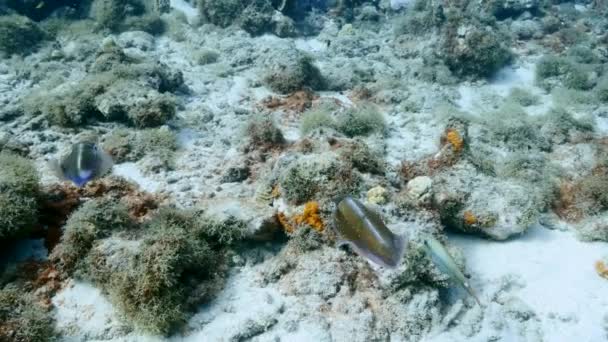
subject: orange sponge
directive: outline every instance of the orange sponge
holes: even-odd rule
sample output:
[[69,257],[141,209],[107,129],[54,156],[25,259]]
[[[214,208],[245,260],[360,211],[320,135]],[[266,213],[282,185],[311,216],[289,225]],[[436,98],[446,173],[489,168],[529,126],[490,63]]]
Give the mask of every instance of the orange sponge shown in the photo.
[[597,261],[595,264],[595,268],[598,275],[606,279],[608,279],[608,266],[602,261]]
[[455,152],[460,152],[462,149],[464,145],[464,141],[460,134],[460,133],[454,129],[450,128],[446,130],[446,138],[447,142],[451,144]]
[[306,224],[313,228],[319,232],[324,230],[324,225],[322,220],[319,214],[319,206],[318,202],[312,201],[305,204],[303,213],[299,215],[296,215],[295,220],[296,224],[300,225],[301,224]]

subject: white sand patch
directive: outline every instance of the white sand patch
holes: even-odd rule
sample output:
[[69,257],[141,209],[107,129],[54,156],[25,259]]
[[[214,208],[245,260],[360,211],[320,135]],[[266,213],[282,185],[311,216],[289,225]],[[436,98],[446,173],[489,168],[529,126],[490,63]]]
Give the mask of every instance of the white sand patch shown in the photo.
[[608,117],[602,116],[595,116],[595,119],[596,129],[599,134],[603,136],[608,134]]
[[201,133],[197,131],[192,129],[185,128],[178,131],[176,135],[177,142],[180,148],[185,149],[189,149],[194,148],[196,143],[201,137]]
[[498,71],[495,76],[490,79],[489,83],[481,86],[464,83],[459,86],[458,90],[460,97],[455,103],[463,110],[475,114],[483,114],[496,108],[499,104],[495,99],[506,98],[514,88],[520,88],[528,92],[533,95],[538,96],[540,101],[537,105],[530,106],[525,109],[527,113],[533,115],[539,115],[545,113],[553,104],[551,96],[545,93],[545,91],[535,85],[535,65],[532,61],[515,66],[508,66]]
[[315,38],[310,39],[306,38],[298,38],[294,40],[296,48],[303,51],[311,53],[318,53],[323,52],[327,50],[327,43],[326,43]]
[[186,337],[172,340],[185,342],[192,341],[222,341],[245,340],[262,333],[278,322],[276,318],[284,305],[280,295],[274,289],[261,288],[253,282],[254,272],[250,271],[244,271],[228,279],[228,287],[221,292],[219,296],[209,304],[202,307],[199,313],[191,319],[189,325],[198,331]]
[[472,275],[471,284],[480,294],[482,303],[490,299],[484,295],[484,287],[511,273],[519,278],[525,286],[519,290],[515,289],[513,294],[528,304],[539,317],[546,341],[596,341],[605,340],[606,332],[603,327],[603,319],[608,313],[608,282],[597,275],[593,264],[608,252],[607,243],[584,243],[579,241],[570,233],[550,230],[540,227],[534,227],[522,237],[504,242],[493,242],[465,236],[451,236],[449,240],[462,249],[467,261],[467,267]]
[[534,65],[530,63],[527,63],[520,66],[508,66],[498,71],[496,75],[490,80],[488,87],[493,90],[498,94],[504,97],[508,95],[511,90],[516,87],[526,88],[530,88],[534,87],[535,70]]
[[396,10],[408,7],[413,1],[411,0],[390,0],[390,5],[393,10]]
[[151,179],[144,176],[135,163],[129,162],[125,163],[114,165],[113,170],[113,174],[120,176],[135,183],[139,185],[140,188],[148,192],[152,193],[156,192],[161,188],[161,184]]
[[126,328],[117,318],[117,314],[112,306],[102,294],[101,291],[87,283],[79,282],[70,282],[67,286],[58,293],[52,300],[55,307],[55,317],[57,321],[57,329],[62,333],[63,337],[62,341],[88,341],[96,339],[106,339],[119,335],[124,335]]
[[395,113],[390,113],[385,116],[388,129],[388,135],[385,140],[386,146],[386,154],[385,158],[388,164],[398,168],[404,160],[411,161],[418,160],[433,155],[438,151],[440,138],[443,131],[444,127],[432,113],[408,113],[399,112]]
[[195,22],[194,21],[198,15],[198,9],[183,0],[171,0],[170,3],[171,3],[171,7],[185,14],[187,18],[189,23]]

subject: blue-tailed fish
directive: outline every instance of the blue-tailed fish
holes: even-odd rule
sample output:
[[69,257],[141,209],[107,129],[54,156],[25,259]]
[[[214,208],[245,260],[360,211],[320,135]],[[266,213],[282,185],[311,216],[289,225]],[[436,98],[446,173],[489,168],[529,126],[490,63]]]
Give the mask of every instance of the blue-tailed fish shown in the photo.
[[432,236],[429,235],[423,238],[424,249],[434,263],[440,270],[448,275],[451,279],[455,281],[467,291],[481,307],[481,304],[478,298],[469,284],[467,279],[456,264],[454,260],[442,243]]
[[62,179],[69,180],[79,187],[83,186],[88,182],[94,179],[101,177],[111,170],[113,163],[111,156],[100,148],[96,144],[88,142],[82,142],[74,145],[70,153],[64,158],[60,160],[51,160],[50,165],[57,177]]
[[384,223],[379,214],[368,208],[363,204],[357,200],[350,197],[346,197],[338,202],[333,213],[334,228],[339,238],[338,245],[347,244],[359,255],[379,265],[390,268],[395,267],[399,264],[403,255],[406,241],[404,237],[394,234]]

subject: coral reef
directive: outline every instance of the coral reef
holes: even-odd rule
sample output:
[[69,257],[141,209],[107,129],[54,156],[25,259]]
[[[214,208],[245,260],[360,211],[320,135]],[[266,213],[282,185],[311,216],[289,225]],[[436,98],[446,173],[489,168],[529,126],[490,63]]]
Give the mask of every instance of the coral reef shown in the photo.
[[384,204],[387,202],[388,198],[388,191],[384,188],[380,186],[378,186],[371,188],[367,193],[367,200],[368,202],[376,205],[380,204]]

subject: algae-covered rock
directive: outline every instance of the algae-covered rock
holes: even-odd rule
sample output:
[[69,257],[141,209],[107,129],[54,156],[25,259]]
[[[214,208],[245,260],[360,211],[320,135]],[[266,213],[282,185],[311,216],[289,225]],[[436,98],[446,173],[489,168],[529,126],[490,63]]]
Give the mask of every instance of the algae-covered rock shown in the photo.
[[249,139],[250,148],[252,147],[256,149],[267,150],[283,145],[286,141],[282,132],[277,126],[271,115],[255,114],[249,121],[245,129],[247,135]]
[[131,325],[146,332],[158,334],[168,334],[183,325],[196,307],[213,296],[223,285],[227,268],[226,247],[242,239],[246,231],[246,223],[233,217],[216,218],[199,211],[185,211],[169,208],[162,208],[144,223],[139,224],[133,221],[122,203],[109,199],[97,199],[89,202],[79,209],[69,218],[60,244],[55,248],[51,259],[64,274],[88,280],[103,291]]
[[67,273],[82,272],[86,271],[85,257],[94,245],[96,240],[110,236],[113,231],[118,231],[127,230],[133,227],[133,223],[128,213],[126,206],[119,202],[109,199],[96,199],[86,203],[70,216],[64,227],[64,233],[61,239],[61,243],[55,248],[51,256],[58,268]]
[[0,241],[10,238],[21,237],[25,235],[32,229],[37,222],[38,210],[39,176],[33,165],[29,160],[11,153],[3,152],[0,155],[0,189]]
[[96,97],[95,101],[96,107],[106,120],[117,121],[126,121],[139,128],[160,126],[169,120],[174,117],[176,111],[175,106],[175,102],[172,96],[168,94],[163,94],[153,89],[142,87],[138,87],[129,82],[116,84],[105,93]]
[[533,13],[537,13],[540,9],[542,2],[539,0],[484,0],[481,2],[483,7],[484,6],[498,19],[503,19],[511,17],[515,17],[521,14],[526,11]]
[[176,97],[172,94],[184,85],[183,73],[174,70],[159,62],[152,60],[137,61],[127,56],[112,39],[103,43],[87,75],[79,81],[62,84],[52,89],[40,89],[22,99],[21,104],[25,112],[31,115],[43,115],[51,124],[67,127],[74,127],[98,121],[119,121],[141,128],[161,126],[174,117],[176,110]]
[[386,128],[386,124],[383,115],[374,105],[364,104],[359,106],[350,108],[341,112],[337,116],[336,125],[336,129],[341,132],[350,137],[370,135],[372,133],[378,133],[383,134]]
[[533,185],[525,181],[513,179],[504,179],[483,175],[466,163],[461,163],[440,174],[434,180],[434,202],[439,210],[443,223],[450,228],[469,233],[475,233],[496,240],[503,240],[515,235],[523,233],[531,226],[537,222],[541,212],[545,210],[551,199],[552,188],[550,183],[542,183]]
[[440,51],[440,56],[451,71],[460,76],[486,77],[491,75],[510,61],[511,57],[511,53],[505,43],[505,39],[491,27],[479,24],[461,23],[455,22],[447,25],[444,29]]
[[234,0],[198,0],[198,7],[202,16],[210,22],[221,27],[226,27],[236,22],[243,10],[245,5],[248,1]]
[[274,91],[285,94],[308,88],[315,90],[321,90],[324,85],[324,80],[319,69],[315,66],[313,58],[308,56],[301,56],[295,60],[289,59],[275,65],[269,70],[264,78],[267,85]]
[[575,224],[574,227],[578,238],[583,241],[601,241],[608,242],[608,211],[604,211],[600,213],[587,218]]
[[252,35],[259,35],[267,32],[271,32],[281,37],[293,36],[296,30],[295,25],[292,19],[284,15],[274,7],[279,7],[280,2],[272,0],[247,0],[243,1],[227,0],[198,0],[198,5],[199,11],[203,19],[208,22],[223,28],[233,25],[237,25]]
[[358,190],[361,181],[359,175],[352,169],[352,165],[341,160],[333,153],[326,153],[324,154],[302,156],[289,163],[280,172],[278,183],[281,193],[289,203],[300,204],[312,200],[332,200],[341,196],[354,193]]
[[146,155],[156,155],[171,160],[178,147],[175,133],[166,126],[158,128],[152,128],[139,131],[135,131],[127,129],[118,129],[114,130],[108,135],[103,138],[103,148],[112,156],[114,161],[118,163],[138,161]]
[[149,1],[143,0],[94,0],[91,5],[90,10],[90,15],[96,22],[97,28],[117,32],[131,30],[138,30],[147,32],[151,34],[161,34],[164,30],[164,25],[159,16],[159,8],[154,6]]
[[0,51],[7,55],[17,54],[20,55],[25,55],[37,49],[48,36],[42,28],[36,23],[26,17],[17,15],[9,15],[7,16],[0,16]]

